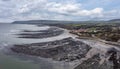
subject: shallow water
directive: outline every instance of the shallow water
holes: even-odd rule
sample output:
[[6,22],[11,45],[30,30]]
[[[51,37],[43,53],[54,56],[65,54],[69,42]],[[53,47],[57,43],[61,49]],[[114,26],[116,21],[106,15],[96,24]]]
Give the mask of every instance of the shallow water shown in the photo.
[[45,30],[49,29],[49,26],[42,26],[40,27],[32,25],[20,24],[0,24],[0,69],[72,69],[71,64],[63,62],[57,62],[47,59],[45,59],[37,57],[23,56],[25,55],[20,56],[22,55],[18,56],[20,55],[10,55],[9,53],[5,54],[7,51],[8,53],[8,49],[6,49],[13,45],[14,44],[29,43],[42,42],[58,40],[65,38],[72,36],[70,34],[68,37],[68,33],[66,32],[65,32],[62,34],[58,36],[54,37],[47,38],[43,39],[28,39],[16,38],[16,35],[13,34],[19,33],[22,30]]

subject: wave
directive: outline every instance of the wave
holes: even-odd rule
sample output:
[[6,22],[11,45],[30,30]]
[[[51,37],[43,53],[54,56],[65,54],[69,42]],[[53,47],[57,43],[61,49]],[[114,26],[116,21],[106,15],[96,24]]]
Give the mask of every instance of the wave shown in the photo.
[[0,51],[2,51],[8,49],[10,46],[11,45],[7,42],[0,42]]

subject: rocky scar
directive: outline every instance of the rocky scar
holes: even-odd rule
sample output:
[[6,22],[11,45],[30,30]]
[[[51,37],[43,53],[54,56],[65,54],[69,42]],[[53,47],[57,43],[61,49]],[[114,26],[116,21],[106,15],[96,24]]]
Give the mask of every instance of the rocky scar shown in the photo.
[[102,55],[100,53],[95,55],[91,58],[90,58],[87,60],[86,60],[76,67],[74,68],[77,69],[120,69],[120,59],[119,55],[118,57],[119,53],[115,48],[110,48],[106,53],[106,55],[109,55],[105,57],[108,58],[105,60],[107,61],[105,61],[101,64],[99,63],[101,60],[100,56]]
[[64,31],[58,28],[49,28],[48,30],[44,30],[32,31],[28,30],[24,30],[20,33],[16,35],[18,35],[18,38],[32,38],[36,39],[45,38],[56,36],[57,36],[63,33]]
[[81,42],[73,40],[75,39],[69,38],[65,38],[65,39],[53,41],[49,42],[39,43],[26,44],[20,45],[15,45],[10,49],[13,51],[17,53],[20,53],[29,55],[38,56],[46,58],[52,58],[53,60],[60,61],[65,61],[67,62],[72,61],[83,58],[84,56],[85,58],[85,54],[92,48],[86,44],[85,44]]

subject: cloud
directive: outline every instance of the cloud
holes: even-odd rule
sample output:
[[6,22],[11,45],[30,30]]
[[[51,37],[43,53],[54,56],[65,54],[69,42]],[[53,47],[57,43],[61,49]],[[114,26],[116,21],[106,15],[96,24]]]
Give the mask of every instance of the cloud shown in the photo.
[[79,16],[91,16],[92,18],[92,16],[96,17],[100,17],[103,16],[103,8],[95,8],[91,10],[84,10],[86,9],[80,10],[76,13],[75,14]]
[[95,8],[91,10],[82,9],[81,7],[83,6],[79,3],[71,3],[73,4],[67,3],[63,4],[59,3],[51,2],[53,3],[48,3],[46,7],[47,10],[48,8],[48,11],[53,12],[60,14],[65,14],[63,15],[67,14],[65,15],[78,16],[82,16],[95,17],[102,17],[103,15],[103,10],[104,12],[103,8]]
[[[108,1],[110,4],[112,2],[109,2],[108,0],[104,2],[107,2],[107,4],[103,2],[105,1],[88,0],[83,3],[81,2],[77,2],[77,0],[63,1],[65,0],[60,1],[56,0],[57,1],[49,0],[21,0],[23,1],[19,0],[1,0],[0,3],[0,20],[6,19],[11,20],[9,19],[14,20],[18,20],[35,19],[48,19],[65,20],[87,20],[95,18],[105,19],[116,18],[120,17],[120,16],[117,15],[120,15],[120,10],[116,9],[108,10],[104,9],[106,8],[102,6],[92,6],[95,5],[91,2],[94,1],[98,4],[100,3],[98,2],[108,5]],[[86,7],[85,5],[86,2]],[[87,7],[89,8],[86,8]]]
[[51,2],[53,3],[48,3],[46,6],[47,9],[51,12],[63,13],[67,13],[65,14],[72,12],[70,13],[78,11],[80,8],[81,4],[72,4],[66,3],[68,4],[64,3],[66,4]]

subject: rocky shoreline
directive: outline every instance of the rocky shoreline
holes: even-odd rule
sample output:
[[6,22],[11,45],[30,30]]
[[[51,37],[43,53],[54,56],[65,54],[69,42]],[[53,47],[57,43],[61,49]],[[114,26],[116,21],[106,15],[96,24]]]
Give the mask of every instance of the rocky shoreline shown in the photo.
[[67,39],[52,41],[52,42],[36,43],[29,44],[17,45],[13,45],[15,46],[11,48],[11,50],[17,53],[20,53],[29,55],[38,56],[46,58],[52,58],[53,60],[60,61],[64,61],[68,62],[83,58],[84,56],[85,58],[85,54],[92,48],[86,44],[85,44],[81,42],[73,40],[75,39],[69,38],[65,38]]
[[15,35],[18,35],[18,38],[34,38],[35,39],[46,38],[50,37],[57,36],[63,33],[63,30],[62,30],[58,28],[51,28],[47,30],[40,30],[34,31],[28,30],[24,30],[20,33]]
[[[87,40],[87,38],[80,41],[80,39],[75,39],[71,37],[67,38],[69,37],[59,40],[52,41],[39,43],[23,44],[16,44],[11,47],[11,50],[16,53],[19,54],[23,54],[28,55],[41,57],[46,58],[50,58],[55,61],[56,61],[73,62],[78,60],[78,64],[77,65],[74,69],[120,69],[120,53],[115,47],[115,46],[105,44],[96,40],[91,41],[91,39]],[[24,30],[23,33],[18,34],[19,37],[17,38],[44,38],[51,37],[59,35],[65,31],[58,29],[60,28],[52,28],[52,29],[37,31]],[[56,33],[55,35],[53,34]],[[40,33],[41,32],[43,33]]]

